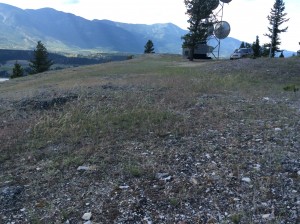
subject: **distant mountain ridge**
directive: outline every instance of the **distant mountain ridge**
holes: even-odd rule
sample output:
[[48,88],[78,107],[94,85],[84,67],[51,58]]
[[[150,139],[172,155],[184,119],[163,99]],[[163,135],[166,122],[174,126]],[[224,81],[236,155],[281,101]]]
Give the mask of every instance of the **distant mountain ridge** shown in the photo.
[[[145,43],[150,39],[153,41],[156,53],[170,53],[181,54],[182,50],[181,48],[182,42],[181,37],[188,32],[171,23],[147,25],[143,24],[129,24],[105,20],[88,20],[70,13],[66,13],[49,8],[44,8],[35,10],[31,9],[24,10],[7,4],[0,3],[0,48],[5,49],[22,49],[26,50],[34,48],[38,40],[41,40],[46,46],[48,50],[55,52],[83,51],[114,52],[143,53]],[[221,45],[221,56],[228,56],[234,49],[239,47],[241,41],[233,38],[226,38]]]

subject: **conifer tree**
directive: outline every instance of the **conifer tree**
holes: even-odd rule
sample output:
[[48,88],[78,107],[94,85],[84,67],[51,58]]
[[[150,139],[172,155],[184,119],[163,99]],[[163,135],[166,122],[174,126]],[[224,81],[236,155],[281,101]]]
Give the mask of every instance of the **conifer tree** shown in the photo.
[[22,77],[24,73],[24,71],[21,65],[16,61],[14,65],[13,72],[12,76],[11,74],[11,79],[15,78]]
[[270,42],[270,57],[274,57],[275,56],[275,52],[280,51],[279,47],[281,43],[280,41],[279,34],[287,31],[288,27],[286,27],[282,29],[279,28],[281,25],[290,20],[285,18],[287,14],[288,13],[284,13],[285,9],[285,4],[283,0],[275,0],[275,2],[271,11],[267,18],[268,18],[270,26],[268,29],[269,33],[265,34],[265,36],[269,37],[271,41]]
[[256,40],[253,44],[252,47],[254,54],[253,56],[256,57],[260,57],[261,55],[261,48],[260,43],[259,36],[256,36]]
[[154,45],[152,41],[150,40],[149,39],[144,47],[145,48],[144,53],[147,54],[151,53],[155,53],[154,50]]
[[29,62],[31,62],[29,65],[31,69],[31,74],[35,74],[43,72],[48,71],[53,64],[53,62],[52,61],[48,59],[48,53],[46,48],[42,43],[41,41],[38,41],[36,48],[34,51],[34,59]]
[[261,47],[261,56],[264,57],[268,57],[270,52],[270,44],[269,43],[267,44],[263,44]]
[[192,61],[194,57],[194,51],[198,44],[206,43],[207,38],[209,35],[209,28],[212,24],[211,21],[211,17],[213,9],[219,4],[219,0],[184,0],[185,5],[187,10],[186,13],[189,17],[188,21],[190,26],[188,27],[189,33],[182,37],[183,41],[183,48],[189,48],[190,52],[189,59]]
[[279,57],[280,58],[284,58],[285,57],[283,53],[283,51],[281,51],[281,53]]
[[246,42],[245,44],[245,48],[251,48],[253,46],[251,44]]

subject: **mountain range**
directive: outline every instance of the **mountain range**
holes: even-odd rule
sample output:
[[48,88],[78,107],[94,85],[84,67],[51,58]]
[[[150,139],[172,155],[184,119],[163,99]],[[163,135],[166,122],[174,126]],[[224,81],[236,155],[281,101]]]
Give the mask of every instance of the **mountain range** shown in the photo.
[[[0,3],[0,48],[5,49],[17,49],[30,50],[34,49],[38,40],[42,41],[50,52],[112,52],[143,53],[147,40],[152,40],[156,53],[166,53],[181,54],[182,41],[181,37],[187,33],[187,31],[171,23],[147,25],[143,24],[129,24],[105,20],[88,20],[70,13],[61,12],[51,8],[44,8],[35,10],[31,9],[24,10],[7,4]],[[240,46],[241,41],[229,37],[221,41],[221,56],[227,56]],[[218,43],[214,41],[215,46]]]

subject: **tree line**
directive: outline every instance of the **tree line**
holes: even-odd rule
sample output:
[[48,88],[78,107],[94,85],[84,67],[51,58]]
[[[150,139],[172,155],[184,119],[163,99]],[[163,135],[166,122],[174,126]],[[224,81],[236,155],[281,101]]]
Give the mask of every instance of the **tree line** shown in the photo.
[[39,40],[34,51],[26,50],[0,50],[0,61],[4,61],[11,60],[17,57],[22,60],[30,61],[29,67],[23,68],[20,63],[16,61],[13,68],[12,74],[10,75],[4,71],[3,71],[8,77],[13,78],[17,78],[29,74],[29,75],[47,71],[51,68],[55,70],[63,68],[57,65],[54,69],[53,67],[54,63],[57,64],[76,66],[85,65],[97,64],[112,61],[121,61],[130,59],[134,56],[125,54],[101,54],[99,55],[95,54],[87,56],[80,55],[69,57],[62,55],[54,53],[48,53],[46,47]]

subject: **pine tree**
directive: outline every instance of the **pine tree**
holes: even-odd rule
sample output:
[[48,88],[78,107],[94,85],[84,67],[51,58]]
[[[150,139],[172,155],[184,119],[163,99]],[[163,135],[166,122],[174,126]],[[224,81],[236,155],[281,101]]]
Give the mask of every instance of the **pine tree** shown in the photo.
[[15,78],[22,77],[24,73],[24,71],[21,65],[16,61],[14,65],[13,72],[12,76],[11,74],[11,79]]
[[183,41],[183,48],[189,48],[190,52],[189,59],[193,61],[195,48],[199,44],[206,43],[207,38],[209,35],[209,29],[212,25],[211,18],[212,11],[218,6],[220,0],[184,0],[185,5],[187,10],[186,13],[189,17],[188,21],[190,25],[188,26],[189,33],[182,37]]
[[275,52],[280,51],[279,47],[281,43],[280,41],[279,34],[287,31],[288,27],[286,27],[282,29],[279,28],[282,24],[290,20],[285,18],[286,14],[288,13],[284,13],[285,9],[285,3],[281,0],[275,0],[275,2],[269,16],[267,17],[269,21],[269,23],[271,27],[268,27],[268,29],[269,33],[264,35],[270,38],[270,57],[274,57],[275,56]]
[[245,42],[241,42],[240,47],[241,48],[245,48]]
[[245,48],[252,48],[252,45],[251,44],[246,42],[245,44]]
[[268,57],[269,56],[270,48],[270,44],[263,44],[263,46],[261,48],[261,56],[264,57]]
[[43,72],[48,71],[53,64],[53,62],[52,61],[48,59],[48,53],[46,48],[42,43],[41,41],[38,41],[36,48],[34,51],[34,59],[29,62],[31,62],[29,65],[31,69],[31,74],[35,74]]
[[254,54],[253,56],[256,57],[260,57],[261,55],[261,48],[260,43],[259,36],[256,36],[256,41],[254,42],[253,43],[252,47]]
[[283,51],[281,51],[281,53],[279,57],[280,58],[284,58],[285,57],[283,53]]
[[151,53],[155,53],[154,50],[154,45],[152,41],[150,40],[149,39],[144,47],[145,48],[144,53],[147,54]]

